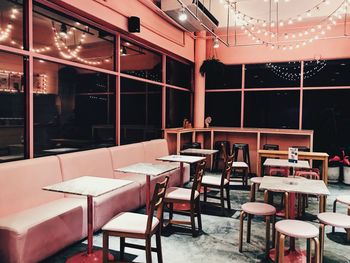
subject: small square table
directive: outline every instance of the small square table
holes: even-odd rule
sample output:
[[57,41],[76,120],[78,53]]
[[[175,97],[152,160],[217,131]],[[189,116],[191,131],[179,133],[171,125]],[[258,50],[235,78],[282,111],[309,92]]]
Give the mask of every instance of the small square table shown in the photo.
[[213,164],[213,155],[219,152],[218,151],[218,150],[205,149],[189,148],[181,151],[180,150],[180,154],[186,155],[205,156],[205,157],[209,156],[211,158],[210,161],[210,170],[212,170]]
[[277,159],[267,158],[264,163],[263,165],[266,166],[279,167],[283,167],[302,168],[306,168],[304,169],[310,168],[309,162],[304,160],[299,160],[296,163],[290,162],[286,159]]
[[86,196],[87,198],[87,206],[88,228],[88,245],[87,252],[83,252],[73,256],[66,262],[102,262],[102,255],[101,251],[94,252],[93,249],[93,198],[107,193],[132,183],[133,182],[129,180],[125,180],[106,178],[90,176],[83,176],[52,185],[46,186],[42,188],[44,190],[63,193]]

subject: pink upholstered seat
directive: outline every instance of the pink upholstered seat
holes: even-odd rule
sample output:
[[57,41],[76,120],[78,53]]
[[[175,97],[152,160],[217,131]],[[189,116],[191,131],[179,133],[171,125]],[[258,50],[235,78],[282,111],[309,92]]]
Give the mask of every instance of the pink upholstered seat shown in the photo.
[[263,177],[253,177],[252,179],[251,177],[251,182],[257,184],[261,184],[262,180]]
[[343,228],[347,229],[350,228],[350,216],[344,214],[328,212],[323,212],[325,213],[321,213],[318,215],[318,219],[324,224],[336,227]]
[[247,213],[252,215],[256,215],[265,216],[274,215],[276,212],[276,208],[273,206],[268,204],[255,202],[249,202],[242,205],[242,210]]
[[[182,201],[180,200],[189,201],[191,200],[191,189],[182,188],[176,187],[171,187],[167,189],[165,197],[165,201],[167,201],[169,199],[173,200],[177,200]],[[199,192],[197,190],[195,193],[195,198],[197,198],[199,196]]]
[[[221,184],[221,177],[211,176],[204,176],[202,180],[202,184],[209,185],[220,186]],[[226,179],[224,179],[224,185],[228,184],[230,182]]]
[[350,206],[350,195],[341,195],[336,198],[337,202],[339,202],[343,204],[348,205]]
[[[123,232],[141,234],[145,234],[146,230],[148,216],[144,214],[140,214],[128,212],[124,213],[122,213],[117,216],[111,220],[105,225],[102,228],[103,231],[110,231]],[[159,220],[155,217],[153,217],[152,224],[152,231],[159,224]]]
[[277,231],[285,235],[290,237],[301,238],[307,238],[305,239],[317,237],[319,235],[319,231],[317,227],[307,222],[302,221],[298,220],[283,220],[276,223],[275,227]]

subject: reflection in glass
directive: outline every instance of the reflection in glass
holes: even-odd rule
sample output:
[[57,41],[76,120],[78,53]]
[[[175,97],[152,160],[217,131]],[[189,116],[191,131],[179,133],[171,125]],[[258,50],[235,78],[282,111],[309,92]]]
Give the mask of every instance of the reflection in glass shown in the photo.
[[88,65],[102,68],[110,70],[114,70],[114,63],[115,37],[108,33],[90,26],[67,16],[50,10],[49,9],[38,4],[35,3],[33,15],[33,30],[34,46],[33,51],[39,53]]
[[25,99],[24,90],[23,67],[23,57],[14,55],[3,52],[0,52],[0,163],[11,160],[22,159],[24,156],[25,147],[24,143],[25,134],[24,130],[25,120]]
[[166,83],[172,85],[181,87],[189,89],[192,89],[192,65],[183,63],[174,59],[167,57],[166,62]]
[[183,121],[185,118],[192,122],[191,110],[192,102],[191,104],[192,96],[191,92],[172,88],[167,88],[166,105],[166,127],[168,128],[183,127]]
[[22,0],[13,1],[9,0],[0,0],[0,17],[1,15],[0,24],[0,44],[17,48],[23,49],[23,4]]
[[121,96],[120,100],[121,116],[121,144],[125,144],[143,141],[157,138],[161,138],[162,108],[162,90],[161,86],[151,84],[126,78],[121,78]]
[[34,148],[35,156],[62,153],[72,151],[102,147],[115,145],[115,77],[110,75],[95,72],[40,60],[34,60]]
[[127,74],[135,76],[141,78],[143,78],[155,81],[162,82],[162,56],[159,54],[144,48],[138,45],[126,40],[121,39],[121,45],[120,54],[121,56],[120,61],[121,72]]

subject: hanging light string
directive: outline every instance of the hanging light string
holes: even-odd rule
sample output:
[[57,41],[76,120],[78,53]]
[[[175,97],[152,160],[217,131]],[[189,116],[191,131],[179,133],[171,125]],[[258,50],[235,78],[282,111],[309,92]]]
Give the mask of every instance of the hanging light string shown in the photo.
[[13,25],[13,21],[17,18],[17,14],[20,12],[16,9],[15,8],[11,9],[9,21],[4,29],[3,30],[0,26],[0,42],[4,41],[9,38],[9,37],[11,34],[14,27]]

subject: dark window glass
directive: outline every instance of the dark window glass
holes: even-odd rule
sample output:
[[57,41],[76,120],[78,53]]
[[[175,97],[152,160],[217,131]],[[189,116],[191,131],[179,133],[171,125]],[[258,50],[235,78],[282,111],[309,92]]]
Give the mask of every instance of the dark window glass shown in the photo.
[[161,137],[162,117],[162,90],[161,86],[155,85],[126,78],[121,78],[121,103],[121,143],[125,144],[153,139]]
[[247,64],[245,67],[245,88],[264,88],[287,87],[300,87],[300,75],[301,71],[300,66],[300,62],[288,62],[286,63],[277,63],[255,64]]
[[0,0],[0,13],[1,17],[0,22],[0,44],[17,48],[23,49],[23,1],[21,0],[16,1],[10,0]]
[[192,97],[191,92],[172,88],[167,88],[166,115],[166,128],[183,127],[183,121],[185,118],[192,122],[191,109],[191,104],[192,106],[191,99]]
[[205,117],[210,116],[212,119],[211,126],[240,127],[241,109],[241,92],[206,92],[205,103]]
[[213,71],[208,71],[206,74],[206,89],[241,89],[242,85],[242,65],[226,65],[222,73],[222,76],[218,76],[218,74],[211,72]]
[[35,156],[62,153],[72,151],[89,149],[116,145],[115,144],[115,76],[95,72],[40,60],[34,60],[34,148]]
[[306,61],[304,63],[304,87],[313,87],[336,86],[350,86],[350,59],[346,59],[344,60],[332,60]]
[[34,6],[33,19],[33,40],[34,42],[33,51],[42,54],[69,60],[88,65],[102,68],[110,70],[114,69],[115,40],[114,36],[101,30],[97,29],[65,15],[54,12],[37,4]]
[[120,58],[121,62],[120,61],[121,72],[127,74],[146,79],[162,82],[162,56],[157,53],[144,48],[129,41],[121,40]]
[[350,110],[349,106],[350,90],[304,90],[303,97],[303,129],[310,129],[314,130],[314,151],[324,151],[332,154],[337,153],[338,155],[340,147],[345,147],[349,148],[350,142],[349,133],[350,135]]
[[23,75],[23,57],[14,55],[3,52],[0,52],[0,162],[3,162],[18,159],[22,159],[24,156],[24,140],[25,136],[24,132],[25,116],[25,101]]
[[183,63],[179,61],[173,59],[169,57],[167,57],[166,62],[166,83],[172,85],[181,87],[189,89],[192,89],[192,65]]
[[245,92],[244,127],[264,128],[298,128],[300,95],[298,91],[257,91]]

